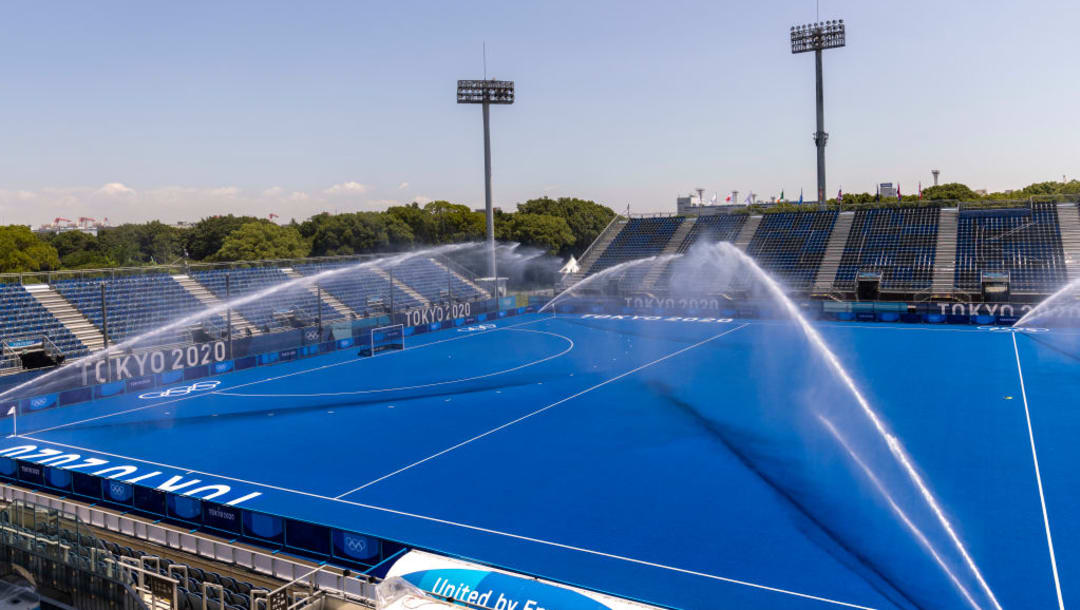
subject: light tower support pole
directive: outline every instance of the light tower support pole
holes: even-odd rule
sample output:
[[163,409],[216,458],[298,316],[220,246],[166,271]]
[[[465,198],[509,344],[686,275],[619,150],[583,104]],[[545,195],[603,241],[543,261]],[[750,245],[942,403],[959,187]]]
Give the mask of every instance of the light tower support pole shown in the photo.
[[489,277],[497,278],[497,271],[495,249],[492,188],[491,158],[489,104],[485,99],[482,105],[484,149],[485,192],[486,230],[486,236],[488,255],[488,267]]
[[497,295],[497,273],[495,251],[491,166],[490,125],[490,105],[495,104],[509,105],[513,103],[515,98],[514,81],[499,81],[493,80],[459,80],[457,86],[457,104],[482,104],[484,147],[485,207],[487,228],[486,233],[488,256],[488,270],[491,280],[496,286],[494,290]]
[[818,48],[815,52],[816,96],[816,128],[815,139],[817,158],[817,182],[819,207],[824,210],[827,199],[825,161],[825,148],[828,136],[824,128],[823,72],[822,65],[822,50]]

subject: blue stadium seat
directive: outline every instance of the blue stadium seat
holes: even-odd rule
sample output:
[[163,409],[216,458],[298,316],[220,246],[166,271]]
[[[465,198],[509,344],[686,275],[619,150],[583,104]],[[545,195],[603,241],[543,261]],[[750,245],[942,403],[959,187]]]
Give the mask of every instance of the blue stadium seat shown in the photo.
[[789,288],[795,290],[807,290],[814,280],[824,254],[828,240],[838,215],[837,210],[823,211],[774,213],[764,215],[747,249],[747,253],[754,258],[761,267],[778,278]]
[[[37,301],[22,285],[13,283],[0,284],[0,342],[10,342],[24,340],[38,340],[44,335],[69,358],[79,357],[88,353],[87,349],[68,329]],[[19,366],[15,359],[0,360],[0,369]]]
[[633,260],[660,254],[668,244],[684,218],[680,217],[657,217],[653,218],[633,218],[628,221],[590,268],[590,274],[594,274],[616,265]]
[[[332,321],[343,318],[341,314],[324,302],[319,303],[317,298],[306,285],[292,285],[267,294],[264,298],[260,298],[236,306],[236,310],[251,323],[264,330],[270,330],[283,326],[276,318],[274,313],[293,312],[308,320],[317,320],[321,306],[323,321]],[[222,300],[239,298],[252,295],[292,281],[279,267],[251,267],[249,268],[223,269],[192,271],[191,276]]]
[[882,273],[881,289],[899,291],[917,291],[929,289],[932,283],[940,210],[936,207],[890,208],[856,210],[852,225],[835,278],[835,287],[845,290],[855,290],[857,273],[861,271],[877,271]]
[[[134,275],[59,280],[53,283],[53,288],[70,302],[100,330],[104,330],[106,321],[110,342],[118,343],[204,310],[206,306],[188,292],[167,273],[143,273]],[[186,342],[190,340],[187,329],[180,328],[151,338],[148,345]],[[219,328],[224,328],[224,320],[220,315],[209,318],[210,324]],[[107,321],[102,318],[101,285],[105,286],[105,305],[107,312]]]
[[1010,276],[1010,288],[1011,292],[1052,293],[1067,281],[1065,262],[1056,203],[1034,203],[1022,208],[975,210],[959,210],[956,261],[954,281],[957,288],[975,292],[981,290],[981,274],[986,271],[1008,271]]

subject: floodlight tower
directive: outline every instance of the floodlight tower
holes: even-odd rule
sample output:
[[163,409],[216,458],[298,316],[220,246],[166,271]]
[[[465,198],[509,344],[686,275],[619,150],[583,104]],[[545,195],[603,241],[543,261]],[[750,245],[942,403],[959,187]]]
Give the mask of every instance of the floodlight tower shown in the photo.
[[846,34],[843,20],[832,20],[791,27],[790,35],[792,53],[797,54],[811,51],[815,52],[816,96],[816,129],[814,140],[817,150],[818,205],[824,209],[826,198],[825,161],[825,146],[829,135],[824,130],[822,55],[823,50],[846,46]]
[[515,91],[513,81],[499,81],[493,80],[459,80],[457,86],[457,104],[482,104],[484,151],[485,191],[486,220],[487,224],[486,233],[489,262],[489,275],[497,293],[497,275],[494,238],[494,225],[492,195],[491,160],[489,117],[489,105],[494,104],[510,105],[514,102]]

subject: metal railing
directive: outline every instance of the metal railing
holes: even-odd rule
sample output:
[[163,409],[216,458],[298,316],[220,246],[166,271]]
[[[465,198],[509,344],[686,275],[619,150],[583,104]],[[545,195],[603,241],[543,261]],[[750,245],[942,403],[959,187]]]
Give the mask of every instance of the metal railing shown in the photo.
[[[66,519],[111,532],[166,549],[287,583],[282,587],[291,594],[306,587],[339,600],[370,606],[374,606],[376,579],[363,575],[354,575],[348,571],[325,565],[321,565],[196,533],[189,530],[114,512],[98,506],[91,506],[5,484],[0,484],[0,500],[32,507],[37,511],[52,512]],[[253,600],[251,609],[260,609]],[[101,553],[108,553],[103,549],[97,549]]]

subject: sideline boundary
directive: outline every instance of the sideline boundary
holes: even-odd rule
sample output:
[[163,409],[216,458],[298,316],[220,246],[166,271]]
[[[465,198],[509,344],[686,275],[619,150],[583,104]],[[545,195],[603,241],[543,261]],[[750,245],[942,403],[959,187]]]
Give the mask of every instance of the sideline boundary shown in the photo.
[[625,562],[709,579],[831,604],[862,610],[875,610],[870,607],[824,597],[702,572],[571,545],[488,528],[484,527],[385,507],[326,496],[202,471],[185,469],[184,467],[100,451],[57,442],[36,439],[32,437],[21,435],[17,437],[40,443],[45,443],[77,450],[86,451],[161,467],[184,470],[190,473],[233,481],[357,507],[398,516],[406,517],[503,537],[544,545]]
[[1049,521],[1043,486],[1032,426],[1029,406],[1016,338],[1016,333],[1011,333],[1014,351],[1024,407],[1028,433],[1030,443],[1037,486],[1048,547],[1049,555],[1057,598],[1059,610],[1064,610],[1064,604],[1059,575]]

